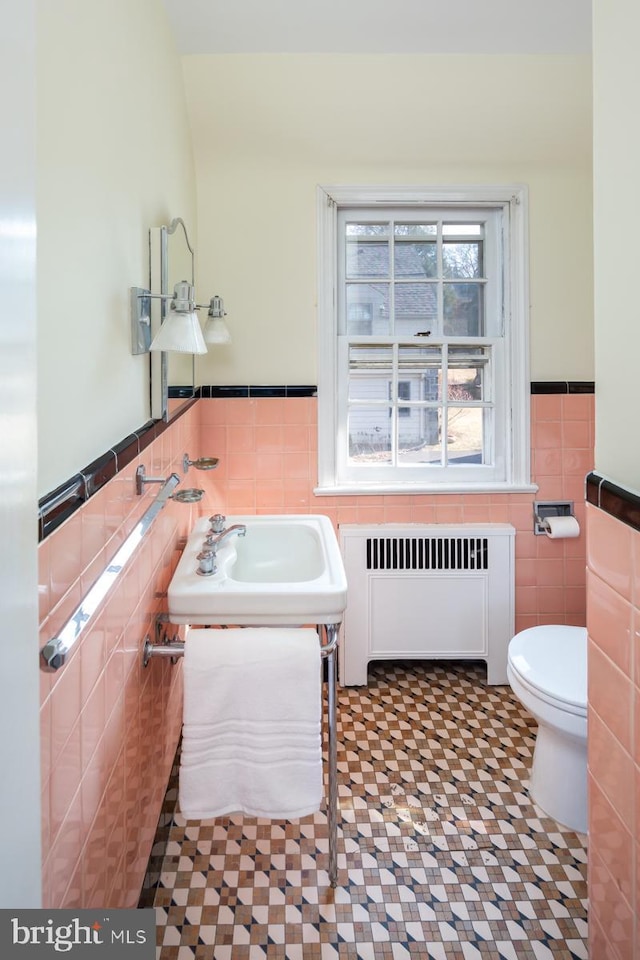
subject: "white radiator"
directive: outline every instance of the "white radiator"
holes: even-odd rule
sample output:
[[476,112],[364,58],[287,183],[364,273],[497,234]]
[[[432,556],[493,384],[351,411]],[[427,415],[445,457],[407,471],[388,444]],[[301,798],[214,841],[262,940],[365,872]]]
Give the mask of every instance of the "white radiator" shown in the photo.
[[368,662],[381,659],[463,659],[486,660],[488,684],[506,684],[507,647],[514,632],[514,555],[515,529],[507,524],[420,524],[348,525],[340,525],[340,539],[348,585],[348,604],[345,612],[339,659],[339,680],[342,685],[366,684]]

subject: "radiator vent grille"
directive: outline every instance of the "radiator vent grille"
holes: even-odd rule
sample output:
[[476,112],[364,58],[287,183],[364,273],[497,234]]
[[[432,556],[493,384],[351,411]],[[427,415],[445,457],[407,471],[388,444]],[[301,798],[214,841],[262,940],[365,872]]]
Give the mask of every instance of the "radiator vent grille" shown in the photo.
[[403,537],[369,537],[366,542],[366,561],[368,570],[488,570],[488,539],[484,537]]

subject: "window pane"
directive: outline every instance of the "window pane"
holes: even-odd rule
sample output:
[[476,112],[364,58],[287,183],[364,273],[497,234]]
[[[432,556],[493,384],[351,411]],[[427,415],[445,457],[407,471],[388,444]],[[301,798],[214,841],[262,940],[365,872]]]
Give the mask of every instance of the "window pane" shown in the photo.
[[439,409],[419,407],[411,407],[409,416],[398,420],[398,462],[406,464],[416,464],[421,463],[442,464],[441,442],[440,438],[442,413]]
[[437,402],[442,399],[442,378],[441,351],[440,347],[426,348],[400,346],[398,351],[399,377],[402,381],[410,383],[411,399],[415,401],[426,401]]
[[359,373],[352,376],[349,381],[348,392],[349,400],[388,401],[390,398],[389,391],[391,380],[391,374],[385,379],[373,373],[370,376],[365,373]]
[[437,321],[437,289],[434,284],[426,283],[398,283],[394,287],[395,321],[395,333],[399,336],[410,335],[432,329]]
[[364,346],[351,346],[349,352],[349,386],[348,395],[350,400],[379,400],[388,401],[390,397],[390,385],[392,381],[392,352],[390,347],[380,346]]
[[479,278],[483,276],[482,251],[482,243],[475,243],[445,242],[443,246],[443,278],[460,279],[470,279]]
[[412,237],[437,236],[437,224],[433,223],[417,223],[396,223],[394,227],[394,235],[397,237]]
[[[397,383],[398,395],[398,400],[410,400],[415,399],[413,392],[415,385],[409,380],[402,380]],[[411,407],[403,406],[398,406],[398,417],[410,417],[412,413]]]
[[394,268],[396,277],[405,278],[435,278],[437,274],[437,244],[433,242],[403,242],[395,242],[394,251]]
[[389,331],[389,284],[385,283],[375,284],[361,284],[349,283],[346,288],[347,333],[353,335],[387,335]]
[[352,222],[346,224],[346,236],[386,236],[389,232],[389,223],[362,223]]
[[484,230],[484,225],[476,223],[471,224],[457,223],[443,223],[443,236],[448,237],[454,236],[461,237],[483,236]]
[[448,381],[447,396],[449,401],[460,402],[472,402],[484,399],[484,365],[463,363],[456,364],[450,356],[447,374]]
[[349,458],[353,463],[390,463],[392,459],[391,452],[391,424],[390,407],[380,406],[360,406],[350,408],[348,418]]
[[484,293],[483,285],[475,283],[445,283],[443,289],[443,308],[444,334],[448,336],[479,336],[483,335],[484,321],[483,313]]
[[447,450],[449,463],[458,464],[468,463],[477,464],[483,462],[483,433],[484,411],[480,408],[463,408],[449,407],[448,413]]
[[390,260],[389,255],[389,246],[387,241],[352,240],[346,244],[346,271],[347,277],[353,279],[371,277],[388,277]]
[[468,362],[481,364],[489,359],[489,347],[465,345],[459,346],[455,346],[450,346],[448,352],[450,364],[454,364],[463,365]]
[[365,344],[350,345],[349,352],[349,365],[350,375],[358,371],[375,371],[390,376],[392,367],[392,349],[390,345],[371,344]]

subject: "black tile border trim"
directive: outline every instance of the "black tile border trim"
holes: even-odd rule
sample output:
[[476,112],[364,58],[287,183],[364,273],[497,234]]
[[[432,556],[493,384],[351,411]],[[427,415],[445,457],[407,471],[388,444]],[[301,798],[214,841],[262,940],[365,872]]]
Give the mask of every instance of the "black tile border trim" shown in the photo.
[[595,394],[595,383],[592,381],[535,381],[531,383],[531,395],[568,394]]
[[[229,398],[288,397],[317,397],[317,385],[286,385],[282,386],[274,385],[203,385],[197,389],[197,397],[208,399]],[[594,381],[533,381],[530,385],[531,395],[550,394],[595,394],[595,385]],[[186,393],[173,393],[169,395],[182,396],[189,395]],[[172,390],[190,390],[190,388],[172,388]]]
[[597,473],[591,471],[586,478],[586,498],[587,502],[640,532],[640,496],[616,484]]
[[170,423],[160,420],[149,420],[133,433],[126,437],[67,481],[40,499],[38,505],[38,537],[39,543],[56,529],[94,494],[119,472],[135,459],[179,417],[183,414],[195,403],[194,399],[185,404],[172,418]]
[[88,500],[95,493],[133,460],[199,398],[215,398],[238,397],[250,398],[269,397],[310,397],[318,395],[316,385],[254,386],[204,386],[197,389],[195,397],[193,386],[172,386],[169,391],[170,399],[185,399],[185,405],[172,416],[170,423],[162,420],[149,420],[133,433],[116,444],[109,450],[68,480],[39,500],[38,507],[38,542],[42,541]]
[[[40,499],[38,505],[38,540],[42,541],[88,500],[95,493],[133,460],[198,399],[249,398],[297,398],[317,396],[317,385],[206,385],[198,388],[194,394],[193,386],[173,386],[169,390],[170,398],[185,399],[185,404],[172,418],[170,423],[160,420],[149,420],[133,433],[123,439],[64,483]],[[585,394],[594,393],[594,383],[590,381],[536,381],[531,383],[531,394]]]
[[168,387],[168,397],[171,399],[195,399],[197,395],[197,389],[191,385],[174,385]]
[[317,396],[317,385],[232,385],[226,386],[206,385],[198,388],[197,396],[206,399],[241,398],[289,398],[312,397]]

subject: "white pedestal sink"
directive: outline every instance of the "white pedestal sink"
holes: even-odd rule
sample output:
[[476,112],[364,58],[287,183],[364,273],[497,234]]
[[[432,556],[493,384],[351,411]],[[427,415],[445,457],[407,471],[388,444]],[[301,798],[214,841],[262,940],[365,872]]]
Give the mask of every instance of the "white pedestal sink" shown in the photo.
[[209,576],[198,575],[198,557],[210,527],[209,519],[203,518],[194,526],[168,589],[168,608],[171,622],[192,624],[287,625],[307,623],[334,624],[341,622],[347,599],[347,582],[339,546],[331,521],[324,515],[269,515],[265,516],[234,516],[226,518],[226,528],[238,523],[246,526],[246,535],[229,537],[219,548],[216,557],[216,572]]
[[[231,535],[217,550],[215,572],[206,576],[198,575],[199,557],[211,523],[204,517],[193,528],[168,589],[168,620],[176,624],[286,627],[305,624],[317,624],[322,655],[326,659],[328,789],[327,806],[329,849],[328,875],[332,888],[337,885],[338,806],[336,660],[339,629],[347,599],[347,581],[339,545],[329,518],[322,515],[273,515],[269,516],[235,516],[226,518],[225,528],[238,524],[246,526],[245,536]],[[145,666],[152,655],[182,655],[185,644],[173,642],[153,645],[145,643]]]

